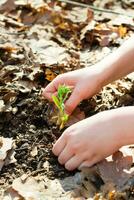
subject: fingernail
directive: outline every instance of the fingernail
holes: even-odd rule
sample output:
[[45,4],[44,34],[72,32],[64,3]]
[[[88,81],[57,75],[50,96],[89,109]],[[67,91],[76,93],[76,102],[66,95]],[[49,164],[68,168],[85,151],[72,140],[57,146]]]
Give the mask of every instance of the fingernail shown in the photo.
[[79,170],[81,171],[83,168],[88,168],[92,166],[90,165],[83,165],[83,164],[79,166],[78,169]]

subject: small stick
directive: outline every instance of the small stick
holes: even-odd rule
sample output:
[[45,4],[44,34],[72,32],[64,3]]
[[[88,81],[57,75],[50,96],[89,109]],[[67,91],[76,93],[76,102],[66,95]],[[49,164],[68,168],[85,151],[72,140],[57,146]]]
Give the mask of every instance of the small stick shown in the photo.
[[134,18],[134,15],[126,14],[128,13],[119,12],[108,9],[98,8],[94,6],[89,5],[82,3],[76,2],[69,0],[59,0],[60,2],[64,2],[70,4],[83,7],[88,8],[86,7],[93,9],[95,11],[100,12],[111,13],[117,15],[122,15]]

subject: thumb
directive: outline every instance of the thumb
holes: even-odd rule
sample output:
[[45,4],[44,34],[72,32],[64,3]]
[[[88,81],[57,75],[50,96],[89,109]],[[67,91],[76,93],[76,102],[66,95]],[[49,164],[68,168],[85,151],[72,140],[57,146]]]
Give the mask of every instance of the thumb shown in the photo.
[[73,92],[67,101],[66,100],[65,106],[65,110],[68,115],[72,115],[71,114],[73,111],[75,109],[82,99],[80,95],[80,89],[79,92],[77,88],[75,88]]

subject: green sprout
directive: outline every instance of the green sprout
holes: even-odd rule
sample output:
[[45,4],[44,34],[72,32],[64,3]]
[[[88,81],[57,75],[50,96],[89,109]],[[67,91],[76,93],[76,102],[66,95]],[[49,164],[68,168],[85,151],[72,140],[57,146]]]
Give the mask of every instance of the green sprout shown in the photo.
[[71,92],[71,90],[68,86],[64,85],[59,85],[58,90],[57,96],[53,95],[52,97],[53,101],[58,109],[59,111],[58,117],[57,124],[60,125],[60,129],[62,129],[67,121],[68,121],[69,116],[66,114],[65,109],[65,101],[66,101],[68,97]]

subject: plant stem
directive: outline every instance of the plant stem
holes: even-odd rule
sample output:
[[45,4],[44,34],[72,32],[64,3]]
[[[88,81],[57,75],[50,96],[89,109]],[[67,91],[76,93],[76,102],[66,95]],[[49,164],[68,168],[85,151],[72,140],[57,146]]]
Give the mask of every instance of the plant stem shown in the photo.
[[97,8],[97,7],[82,3],[76,2],[69,0],[59,0],[60,2],[64,2],[70,4],[83,7],[88,8],[86,7],[90,8],[95,11],[100,12],[111,13],[117,15],[122,15],[134,18],[134,15],[126,14],[128,13],[118,12],[113,10],[101,8]]

